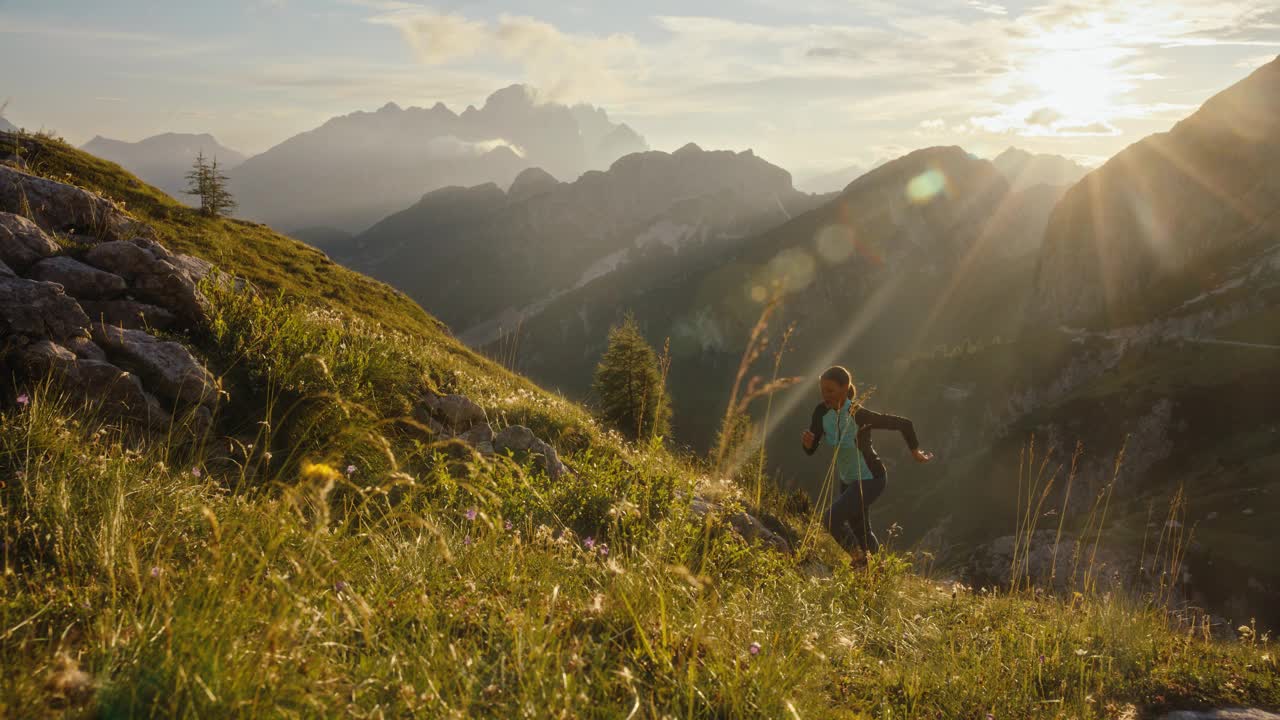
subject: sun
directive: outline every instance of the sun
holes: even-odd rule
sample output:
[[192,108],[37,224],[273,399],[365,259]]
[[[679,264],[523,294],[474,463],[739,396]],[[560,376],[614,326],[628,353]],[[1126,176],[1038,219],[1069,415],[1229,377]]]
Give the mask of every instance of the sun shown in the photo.
[[1031,95],[1032,105],[1052,111],[1062,120],[1072,124],[1103,121],[1111,117],[1121,96],[1131,88],[1116,67],[1120,52],[1106,48],[1088,48],[1084,49],[1046,49],[1031,60],[1023,74],[1023,80]]

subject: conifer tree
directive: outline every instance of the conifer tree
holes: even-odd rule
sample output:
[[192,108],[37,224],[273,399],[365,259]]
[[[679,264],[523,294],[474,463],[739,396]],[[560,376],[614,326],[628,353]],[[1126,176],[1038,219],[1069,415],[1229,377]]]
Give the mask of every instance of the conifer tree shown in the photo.
[[216,155],[211,162],[206,160],[201,150],[193,162],[192,169],[186,176],[189,184],[185,194],[199,196],[201,204],[201,212],[206,215],[215,217],[229,214],[237,205],[226,186],[229,179],[219,171]]
[[664,381],[655,352],[644,338],[633,316],[628,314],[621,324],[611,328],[607,348],[595,370],[593,389],[599,399],[604,420],[630,438],[636,439],[668,436],[671,414],[670,399],[663,385]]

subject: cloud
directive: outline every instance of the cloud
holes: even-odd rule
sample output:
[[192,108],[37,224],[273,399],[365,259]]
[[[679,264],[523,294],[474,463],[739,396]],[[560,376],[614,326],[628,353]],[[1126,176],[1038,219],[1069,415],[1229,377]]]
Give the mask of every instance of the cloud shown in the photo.
[[969,0],[968,6],[980,12],[995,15],[1004,16],[1008,14],[1008,9],[999,4],[983,2],[979,0]]
[[1051,108],[1043,107],[1035,110],[1028,115],[1025,120],[1025,124],[1029,126],[1051,126],[1056,122],[1063,120],[1063,114]]
[[372,23],[396,27],[422,64],[437,66],[472,58],[502,58],[518,63],[526,74],[525,81],[539,89],[541,96],[548,100],[567,101],[592,99],[617,94],[624,83],[623,77],[631,68],[630,58],[637,46],[635,39],[625,34],[598,36],[566,33],[549,23],[530,17],[503,14],[494,22],[473,19],[457,14],[440,13],[430,9],[398,3],[375,3],[384,11],[368,20]]
[[495,139],[479,141],[471,141],[463,140],[451,135],[430,138],[427,144],[428,150],[434,155],[442,157],[457,157],[482,155],[500,147],[505,147],[511,150],[517,155],[523,157],[525,153],[523,149],[503,139]]

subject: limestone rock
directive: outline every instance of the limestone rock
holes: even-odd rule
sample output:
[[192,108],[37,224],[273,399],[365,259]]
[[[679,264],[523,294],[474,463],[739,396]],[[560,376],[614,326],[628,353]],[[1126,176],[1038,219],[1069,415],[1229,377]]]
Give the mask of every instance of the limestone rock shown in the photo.
[[0,278],[13,278],[17,277],[16,273],[6,264],[0,259]]
[[20,335],[35,339],[50,339],[57,342],[88,336],[89,319],[74,299],[65,294],[61,286],[53,283],[33,281],[15,277],[0,277],[0,335]]
[[128,329],[154,329],[163,330],[172,327],[178,318],[165,308],[135,301],[134,300],[81,301],[80,305],[93,322]]
[[106,242],[91,248],[84,258],[89,264],[121,276],[129,282],[132,294],[141,299],[169,309],[179,316],[198,325],[205,321],[207,302],[190,275],[170,261],[175,257],[159,244],[140,239],[129,241]]
[[56,256],[39,261],[31,268],[30,275],[33,279],[61,284],[67,293],[78,299],[103,300],[114,298],[123,294],[127,287],[124,279],[117,275],[97,269],[67,256]]
[[40,260],[57,254],[60,250],[58,244],[41,230],[35,223],[24,217],[7,212],[0,212],[0,261],[12,268],[21,269]]
[[105,352],[95,344],[92,341],[88,336],[72,338],[63,343],[64,347],[71,351],[78,357],[82,359],[96,360],[105,362],[107,358]]
[[474,426],[467,431],[459,435],[459,439],[472,445],[477,446],[481,443],[492,442],[494,438],[494,433],[491,427],[486,423],[482,423]]
[[104,241],[122,240],[137,234],[139,226],[112,202],[94,193],[75,186],[35,176],[9,166],[0,165],[0,212],[21,213],[32,219],[39,227],[49,232],[76,232]]
[[721,504],[700,496],[691,499],[690,508],[694,515],[703,518],[711,514],[723,514],[732,530],[749,543],[759,542],[780,552],[791,553],[791,547],[785,537],[771,530],[753,515],[744,511],[727,513]]
[[169,417],[155,397],[145,391],[139,378],[105,361],[80,358],[70,350],[47,340],[42,340],[22,349],[21,360],[24,370],[34,378],[50,377],[73,399],[97,405],[110,415],[136,420],[153,427],[162,427],[168,423]]
[[456,431],[469,429],[478,424],[487,423],[487,418],[483,409],[474,402],[465,396],[456,394],[442,396],[428,395],[424,401],[433,416],[438,418],[449,428]]
[[108,356],[136,369],[146,382],[162,396],[172,400],[207,406],[217,405],[220,389],[218,381],[187,349],[177,342],[160,340],[140,330],[118,328],[96,323],[92,326],[94,340],[107,352]]
[[506,427],[492,439],[492,445],[496,452],[510,451],[515,452],[526,451],[538,457],[538,462],[552,480],[558,479],[565,473],[567,469],[552,446],[535,436],[529,428],[517,425]]

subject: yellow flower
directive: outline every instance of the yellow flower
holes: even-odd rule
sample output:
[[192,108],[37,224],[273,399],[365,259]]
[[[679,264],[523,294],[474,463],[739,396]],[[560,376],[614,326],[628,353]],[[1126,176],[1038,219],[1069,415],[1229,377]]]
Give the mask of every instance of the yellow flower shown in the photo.
[[340,473],[330,465],[326,463],[313,463],[304,459],[301,467],[302,475],[305,479],[314,479],[332,482],[337,480],[340,476]]

